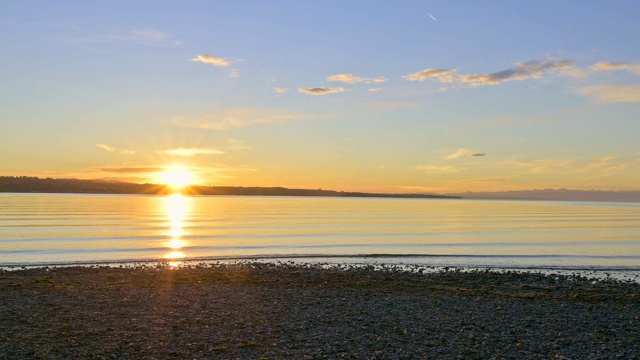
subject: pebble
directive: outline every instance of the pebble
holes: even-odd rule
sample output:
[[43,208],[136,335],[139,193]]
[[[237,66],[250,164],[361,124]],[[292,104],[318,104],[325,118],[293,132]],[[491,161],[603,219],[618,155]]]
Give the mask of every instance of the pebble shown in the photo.
[[[337,268],[290,264],[247,263],[175,268],[168,267],[146,268],[70,267],[0,271],[0,358],[54,358],[67,359],[90,358],[177,358],[190,359],[213,358],[265,358],[320,359],[349,358],[402,359],[406,358],[471,359],[540,358],[570,359],[593,358],[640,358],[640,349],[635,345],[640,336],[640,327],[628,325],[640,315],[639,284],[603,280],[595,284],[589,279],[519,273],[469,272],[454,270],[431,273],[408,272],[389,267],[379,269],[343,266]],[[548,287],[549,280],[560,285]]]

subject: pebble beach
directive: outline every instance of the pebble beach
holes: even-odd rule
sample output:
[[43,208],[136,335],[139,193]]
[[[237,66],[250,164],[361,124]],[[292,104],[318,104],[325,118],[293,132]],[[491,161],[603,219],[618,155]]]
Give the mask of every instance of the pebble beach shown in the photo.
[[37,268],[0,271],[0,359],[337,359],[636,359],[640,358],[640,284],[631,281],[597,280],[574,276],[503,271],[406,271],[392,267],[354,266],[342,265],[329,266],[279,263],[238,263],[234,264],[201,264],[175,267],[167,264],[117,267],[100,266]]

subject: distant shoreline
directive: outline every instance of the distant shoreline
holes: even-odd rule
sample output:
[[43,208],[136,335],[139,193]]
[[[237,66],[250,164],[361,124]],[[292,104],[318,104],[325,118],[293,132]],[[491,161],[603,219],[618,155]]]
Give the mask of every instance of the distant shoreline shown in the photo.
[[607,190],[538,189],[532,190],[481,192],[464,192],[441,194],[433,194],[411,193],[407,194],[354,192],[317,189],[292,189],[281,187],[206,186],[198,185],[187,186],[179,190],[172,189],[170,186],[162,184],[143,184],[97,180],[43,178],[22,176],[0,176],[0,193],[63,193],[82,194],[109,194],[138,195],[142,194],[161,195],[176,193],[191,195],[249,196],[336,197],[438,199],[502,200],[541,201],[578,201],[640,203],[640,191],[630,190],[611,191]]
[[226,186],[203,186],[197,185],[187,186],[179,190],[175,190],[164,184],[140,184],[121,182],[107,182],[96,180],[62,179],[27,177],[21,177],[0,177],[0,193],[63,193],[86,194],[167,194],[176,193],[192,195],[204,195],[259,196],[304,196],[327,197],[352,197],[385,198],[449,199],[458,199],[462,197],[433,194],[398,194],[378,193],[350,192],[316,189],[292,189],[281,187],[248,187]]

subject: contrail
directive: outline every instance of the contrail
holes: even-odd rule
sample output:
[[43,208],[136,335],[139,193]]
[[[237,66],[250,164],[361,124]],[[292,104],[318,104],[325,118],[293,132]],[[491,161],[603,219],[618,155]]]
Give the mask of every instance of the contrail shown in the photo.
[[433,19],[433,20],[437,22],[438,21],[433,15],[428,12],[427,11],[427,15]]

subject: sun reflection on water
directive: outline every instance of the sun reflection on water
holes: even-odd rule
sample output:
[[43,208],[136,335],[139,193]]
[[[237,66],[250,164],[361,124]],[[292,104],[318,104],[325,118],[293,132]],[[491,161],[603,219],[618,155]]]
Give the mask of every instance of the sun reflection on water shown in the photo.
[[183,237],[185,235],[184,226],[188,211],[188,199],[184,196],[180,194],[174,194],[165,198],[165,212],[167,216],[168,225],[169,229],[166,234],[170,239],[164,244],[170,251],[163,256],[163,258],[169,260],[169,265],[173,267],[178,267],[182,262],[178,260],[184,258],[188,255],[182,250],[187,244]]

